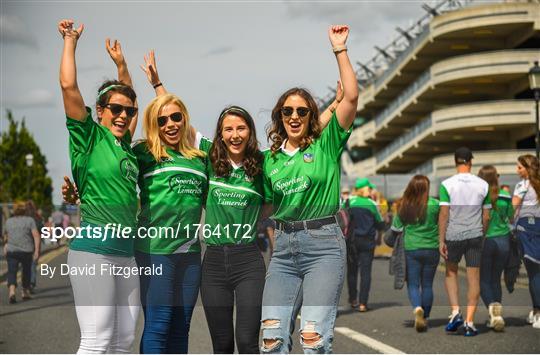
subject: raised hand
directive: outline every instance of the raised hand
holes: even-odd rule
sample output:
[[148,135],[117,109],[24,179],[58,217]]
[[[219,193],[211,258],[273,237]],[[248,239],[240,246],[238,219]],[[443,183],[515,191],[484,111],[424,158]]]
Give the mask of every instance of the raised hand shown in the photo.
[[62,186],[62,193],[63,199],[66,203],[75,204],[80,204],[80,201],[78,191],[76,185],[66,176],[64,176],[64,183]]
[[81,36],[84,29],[84,24],[81,24],[75,31],[74,27],[73,29],[74,21],[70,19],[64,19],[58,22],[58,29],[63,38],[69,38],[73,39],[78,40],[80,36]]
[[335,99],[337,103],[341,102],[344,96],[343,87],[343,86],[340,80],[337,81],[336,92],[336,97]]
[[149,83],[153,86],[160,83],[159,75],[158,74],[156,65],[155,54],[154,50],[151,50],[148,54],[144,56],[144,65],[140,66],[147,76]]
[[118,66],[119,66],[125,63],[125,59],[122,51],[120,42],[118,40],[114,40],[113,44],[111,46],[111,43],[110,38],[107,38],[105,42],[107,51],[109,54],[114,63]]
[[329,38],[332,45],[332,47],[342,46],[346,43],[349,33],[349,27],[346,25],[334,25],[329,27],[328,32]]

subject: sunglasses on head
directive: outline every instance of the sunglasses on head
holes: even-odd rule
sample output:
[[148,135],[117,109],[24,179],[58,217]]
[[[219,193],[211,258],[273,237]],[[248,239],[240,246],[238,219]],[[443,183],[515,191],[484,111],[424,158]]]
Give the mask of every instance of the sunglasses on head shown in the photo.
[[168,121],[169,117],[173,122],[181,122],[183,118],[183,116],[181,112],[175,112],[168,116],[159,116],[157,119],[157,120],[159,127],[162,127],[166,125]]
[[283,116],[288,117],[292,116],[294,112],[295,111],[296,111],[299,117],[303,118],[307,116],[310,112],[310,109],[306,107],[302,107],[294,108],[289,106],[285,106],[281,108],[281,112]]
[[130,118],[134,117],[137,113],[139,108],[135,107],[125,106],[118,104],[110,103],[104,106],[109,109],[111,113],[115,116],[120,115],[124,110],[126,113],[126,117]]

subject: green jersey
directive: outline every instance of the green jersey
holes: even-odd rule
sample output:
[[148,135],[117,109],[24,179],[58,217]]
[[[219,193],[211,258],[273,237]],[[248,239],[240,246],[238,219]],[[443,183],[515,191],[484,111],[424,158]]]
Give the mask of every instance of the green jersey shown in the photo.
[[[257,235],[257,230],[256,226],[260,213],[263,201],[263,179],[261,174],[253,178],[247,176],[242,166],[233,166],[233,170],[228,177],[220,177],[216,176],[209,159],[208,162],[209,186],[206,204],[206,211],[204,229],[202,233],[206,244],[212,246],[238,244],[248,244],[254,242]],[[199,148],[209,154],[212,142],[201,136]]]
[[207,187],[206,158],[197,158],[187,159],[181,153],[166,147],[166,152],[171,156],[158,163],[150,152],[145,142],[140,142],[134,146],[133,150],[136,155],[140,170],[139,177],[141,208],[138,218],[138,237],[135,245],[135,249],[142,252],[154,254],[168,254],[200,252],[200,245],[197,232],[200,228],[201,213]]
[[504,190],[501,189],[499,192],[498,198],[496,202],[496,208],[492,208],[490,211],[490,217],[488,229],[486,235],[487,238],[493,237],[504,236],[509,235],[511,231],[509,226],[510,220],[514,214],[514,209],[512,203],[512,198],[510,194]]
[[291,221],[315,219],[334,215],[339,210],[340,190],[340,176],[341,172],[339,159],[352,130],[346,130],[341,127],[334,112],[328,125],[323,131],[320,137],[316,139],[306,148],[302,150],[298,149],[292,152],[285,151],[284,146],[274,154],[266,149],[263,168],[264,178],[265,197],[272,202],[274,210],[274,218],[279,221]]
[[404,233],[404,248],[409,251],[421,249],[439,249],[438,215],[439,216],[440,203],[436,198],[428,197],[427,208],[425,219],[423,222],[418,222],[414,224],[410,224],[404,225],[400,219],[399,214],[396,214],[393,221],[391,229],[394,231]]
[[137,192],[136,187],[138,172],[136,158],[130,146],[131,137],[128,131],[120,141],[111,133],[109,129],[95,122],[91,115],[91,109],[87,107],[88,114],[84,121],[80,121],[67,117],[67,128],[69,132],[69,149],[73,178],[77,185],[80,198],[81,221],[90,224],[103,227],[114,224],[121,229],[123,237],[95,238],[88,234],[82,234],[83,238],[74,238],[70,244],[70,249],[101,254],[110,254],[122,256],[132,256],[135,230],[137,207]]

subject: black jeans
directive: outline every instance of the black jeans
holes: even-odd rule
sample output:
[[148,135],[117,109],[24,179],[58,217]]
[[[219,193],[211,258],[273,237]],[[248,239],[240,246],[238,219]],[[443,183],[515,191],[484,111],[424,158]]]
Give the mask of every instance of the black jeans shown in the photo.
[[[255,243],[247,245],[215,246],[209,246],[206,251],[202,265],[201,296],[204,309],[212,340],[214,353],[234,353],[235,339],[239,353],[259,353],[259,336],[262,301],[266,270],[263,258]],[[233,311],[236,300],[236,335],[233,325]]]
[[[367,305],[370,290],[371,282],[372,265],[373,261],[375,245],[375,241],[372,237],[364,236],[356,236],[352,235],[347,241],[347,279],[349,295],[349,302],[354,303],[357,299],[360,304]],[[358,275],[360,272],[360,291],[358,296]]]
[[7,278],[8,282],[8,286],[13,285],[17,286],[17,278],[18,266],[20,262],[22,265],[22,284],[23,288],[28,289],[30,288],[31,272],[33,257],[33,252],[8,252],[6,256],[8,267],[8,273]]

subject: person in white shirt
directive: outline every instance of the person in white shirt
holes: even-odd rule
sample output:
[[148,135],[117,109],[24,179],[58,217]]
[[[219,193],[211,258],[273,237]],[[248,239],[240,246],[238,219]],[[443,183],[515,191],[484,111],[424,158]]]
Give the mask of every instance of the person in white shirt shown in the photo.
[[[445,284],[452,311],[449,322],[446,327],[446,331],[455,332],[464,324],[464,336],[474,336],[478,333],[474,325],[474,316],[480,294],[480,267],[484,235],[489,222],[489,210],[491,206],[488,183],[471,173],[473,155],[469,148],[462,147],[455,150],[455,161],[457,174],[443,181],[440,186],[439,243],[439,250],[441,255],[446,261],[446,269]],[[458,265],[463,255],[465,256],[468,288],[467,297],[467,310],[465,323],[459,308],[458,285]]]

